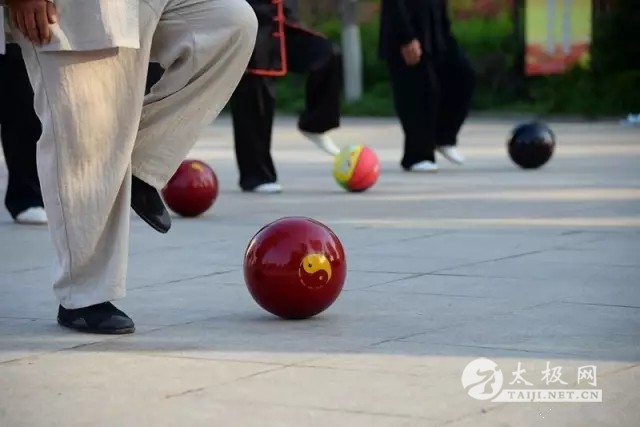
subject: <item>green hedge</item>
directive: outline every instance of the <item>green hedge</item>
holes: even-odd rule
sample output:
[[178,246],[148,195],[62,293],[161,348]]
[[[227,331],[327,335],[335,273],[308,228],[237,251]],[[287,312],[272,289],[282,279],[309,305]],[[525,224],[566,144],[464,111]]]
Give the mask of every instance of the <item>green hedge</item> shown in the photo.
[[[640,43],[635,42],[637,30],[640,26],[640,8],[629,10],[619,9],[614,13],[597,21],[597,31],[593,43],[592,63],[590,68],[577,67],[564,75],[539,77],[524,80],[516,72],[517,39],[513,34],[512,18],[507,14],[493,20],[473,19],[454,23],[454,32],[470,58],[479,78],[473,103],[474,110],[506,111],[545,114],[580,114],[588,116],[617,115],[640,111]],[[393,115],[391,95],[386,68],[377,58],[378,22],[372,22],[361,26],[361,36],[363,48],[364,96],[360,101],[342,104],[345,115],[360,115],[383,116]],[[278,97],[277,106],[280,111],[296,113],[301,110],[304,104],[303,97],[304,77],[290,76],[278,82]],[[340,22],[334,21],[325,23],[317,28],[338,44],[340,39]]]

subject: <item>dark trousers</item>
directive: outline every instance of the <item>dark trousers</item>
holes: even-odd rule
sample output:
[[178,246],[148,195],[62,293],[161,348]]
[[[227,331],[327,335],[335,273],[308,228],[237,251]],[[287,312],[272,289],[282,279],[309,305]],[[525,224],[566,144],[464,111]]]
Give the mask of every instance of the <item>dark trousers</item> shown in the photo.
[[[239,183],[242,190],[250,190],[262,184],[274,182],[278,179],[270,152],[275,106],[275,79],[251,74],[245,74],[235,91],[230,101],[233,123],[236,157],[240,175]],[[289,72],[307,74],[306,87],[306,102],[305,109],[299,117],[298,126],[300,130],[315,133],[322,133],[338,127],[340,123],[340,94],[342,86],[342,69],[340,56],[330,41],[321,36],[294,26],[286,25],[286,49]]]
[[14,219],[18,214],[31,207],[44,207],[43,203],[37,169],[36,156],[36,146],[41,134],[41,125],[33,106],[33,92],[19,46],[15,44],[7,44],[6,55],[0,55],[0,136],[8,170],[8,183],[5,199],[5,206]]
[[400,121],[405,135],[404,152],[401,164],[406,169],[419,162],[427,160],[435,161],[434,151],[437,146],[448,145],[456,145],[458,134],[469,112],[475,81],[474,71],[462,50],[453,41],[447,50],[436,58],[424,56],[422,61],[417,66],[409,67],[398,57],[387,62],[390,74],[396,112]]

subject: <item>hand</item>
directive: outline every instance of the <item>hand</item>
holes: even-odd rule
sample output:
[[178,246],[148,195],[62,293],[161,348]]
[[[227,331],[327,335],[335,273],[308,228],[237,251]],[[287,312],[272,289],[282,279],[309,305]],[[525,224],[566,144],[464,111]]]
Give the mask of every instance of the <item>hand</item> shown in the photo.
[[402,45],[401,51],[403,58],[405,62],[408,66],[413,66],[419,63],[421,59],[422,55],[422,49],[420,43],[417,39],[415,39],[403,46]]
[[7,0],[8,4],[12,23],[25,37],[33,43],[39,45],[50,43],[51,35],[49,25],[57,23],[57,11],[54,4],[46,0]]

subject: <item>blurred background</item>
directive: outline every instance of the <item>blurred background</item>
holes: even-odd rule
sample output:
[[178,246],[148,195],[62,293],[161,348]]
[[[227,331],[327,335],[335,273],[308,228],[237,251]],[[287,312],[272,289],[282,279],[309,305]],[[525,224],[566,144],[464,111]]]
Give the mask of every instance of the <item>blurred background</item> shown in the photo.
[[[470,57],[479,81],[472,109],[477,112],[580,115],[589,118],[626,115],[630,112],[640,113],[640,0],[449,0],[450,14],[456,36]],[[393,116],[390,90],[385,65],[378,60],[377,51],[380,0],[292,0],[292,5],[302,23],[323,33],[347,50],[356,46],[360,55],[350,55],[346,71],[352,86],[354,80],[359,88],[344,100],[344,111],[346,115]],[[294,113],[301,109],[303,101],[303,78],[291,75],[278,81],[278,111]],[[345,41],[342,34],[349,34],[350,41]]]

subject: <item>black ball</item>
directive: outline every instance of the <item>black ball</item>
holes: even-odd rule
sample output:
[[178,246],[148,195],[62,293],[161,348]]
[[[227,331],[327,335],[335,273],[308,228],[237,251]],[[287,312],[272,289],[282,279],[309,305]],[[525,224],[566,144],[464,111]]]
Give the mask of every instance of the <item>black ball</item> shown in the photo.
[[530,169],[539,168],[549,161],[553,154],[555,147],[555,135],[548,126],[540,122],[530,122],[519,125],[515,127],[508,142],[508,149],[509,155],[513,162],[525,169]]

